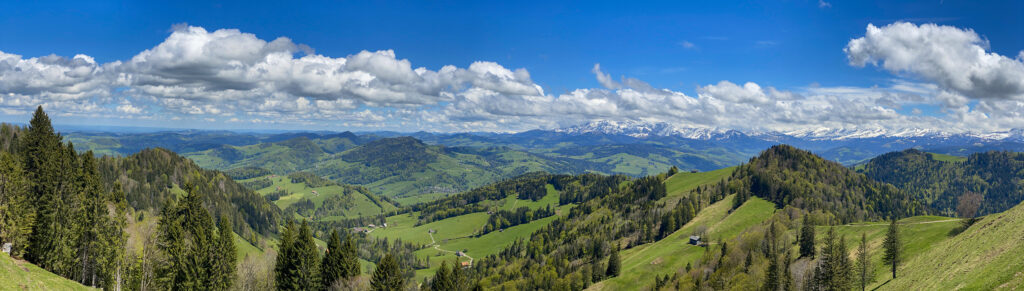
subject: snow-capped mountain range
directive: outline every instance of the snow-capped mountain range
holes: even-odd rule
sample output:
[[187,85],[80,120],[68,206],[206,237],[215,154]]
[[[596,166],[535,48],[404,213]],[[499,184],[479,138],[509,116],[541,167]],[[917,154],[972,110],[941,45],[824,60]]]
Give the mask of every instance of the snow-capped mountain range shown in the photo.
[[719,140],[747,136],[765,140],[778,141],[788,138],[794,138],[813,141],[847,140],[877,138],[938,138],[942,139],[955,138],[969,138],[992,141],[1010,140],[1015,141],[1024,141],[1024,129],[1015,129],[1006,131],[986,132],[970,132],[954,133],[928,129],[913,128],[896,130],[880,128],[854,129],[836,128],[829,128],[825,127],[787,131],[757,131],[743,132],[736,130],[716,128],[679,126],[666,123],[652,123],[636,121],[595,121],[584,124],[561,128],[553,131],[572,135],[595,134],[624,135],[639,138],[662,136],[679,137],[700,140]]

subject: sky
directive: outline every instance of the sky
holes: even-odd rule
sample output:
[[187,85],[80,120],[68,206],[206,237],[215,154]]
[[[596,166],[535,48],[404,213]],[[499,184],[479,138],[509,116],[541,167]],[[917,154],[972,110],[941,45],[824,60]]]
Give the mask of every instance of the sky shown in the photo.
[[665,2],[447,1],[394,2],[384,1],[303,1],[300,5],[275,1],[175,1],[171,3],[88,1],[11,1],[0,3],[0,121],[25,123],[36,106],[42,105],[56,123],[84,126],[138,126],[166,128],[471,132],[510,132],[563,127],[598,121],[664,122],[679,127],[795,132],[825,129],[903,131],[990,132],[1024,128],[1024,11],[1021,1],[849,1]]

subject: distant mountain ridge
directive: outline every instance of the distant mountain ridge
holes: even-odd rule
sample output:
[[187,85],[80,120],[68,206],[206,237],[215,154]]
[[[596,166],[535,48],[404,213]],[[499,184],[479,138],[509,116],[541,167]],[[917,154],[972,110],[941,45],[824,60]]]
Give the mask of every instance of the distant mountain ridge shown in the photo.
[[895,129],[874,128],[856,129],[820,127],[816,128],[782,131],[745,131],[712,127],[688,126],[679,126],[661,122],[615,121],[593,121],[583,124],[555,129],[551,131],[573,135],[597,134],[624,135],[639,138],[644,138],[658,136],[671,136],[702,140],[718,140],[741,136],[746,136],[768,140],[778,140],[785,137],[818,141],[829,141],[888,137],[897,138],[971,138],[996,141],[1010,140],[1015,141],[1024,141],[1024,129],[1015,129],[1000,131],[982,132],[978,131],[956,132],[948,132],[930,129],[915,128]]

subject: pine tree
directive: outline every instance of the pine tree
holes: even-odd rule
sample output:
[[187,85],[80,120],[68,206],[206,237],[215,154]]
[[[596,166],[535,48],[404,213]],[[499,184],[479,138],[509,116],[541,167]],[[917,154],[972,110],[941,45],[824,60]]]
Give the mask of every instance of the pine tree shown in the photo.
[[13,244],[11,256],[20,259],[25,253],[35,220],[35,208],[29,192],[29,182],[24,174],[21,164],[14,155],[5,151],[0,153],[0,243],[8,242]]
[[891,267],[892,278],[896,278],[898,265],[900,264],[902,248],[900,240],[898,226],[896,221],[894,218],[890,224],[883,244],[884,250],[883,261]]
[[125,250],[129,236],[124,230],[127,225],[125,216],[128,207],[125,193],[121,184],[117,181],[107,199],[108,205],[113,207],[113,212],[108,214],[108,218],[104,220],[106,223],[101,232],[102,244],[104,248],[101,252],[103,260],[102,268],[104,271],[102,275],[103,277],[102,286],[115,290],[120,290],[127,275],[127,271],[129,264],[126,260],[126,255]]
[[454,287],[453,291],[454,290],[462,290],[466,289],[468,284],[467,277],[463,269],[457,261],[454,261],[452,267],[452,272],[450,277]]
[[29,260],[47,270],[66,278],[77,280],[82,276],[78,270],[79,238],[82,221],[77,218],[82,215],[81,181],[81,168],[72,144],[65,147],[60,144],[57,136],[53,152],[45,154],[52,157],[46,161],[45,167],[37,174],[39,189],[43,191],[36,201],[38,207],[37,216],[30,240]]
[[371,279],[371,290],[381,291],[404,290],[405,279],[396,260],[391,253],[387,253],[378,264]]
[[220,218],[219,229],[218,246],[216,255],[217,257],[216,265],[215,284],[215,289],[224,290],[230,289],[234,282],[236,270],[237,258],[234,241],[234,234],[231,223],[225,215]]
[[279,247],[279,252],[276,258],[275,270],[277,290],[300,290],[297,283],[297,266],[295,266],[296,252],[294,251],[297,234],[296,227],[293,221],[290,219],[286,221],[286,225],[282,232]]
[[821,248],[819,263],[815,271],[815,275],[818,285],[822,288],[828,290],[848,290],[851,285],[851,278],[850,273],[851,267],[844,238],[837,237],[834,228],[830,228],[825,239],[825,245]]
[[65,220],[74,210],[70,195],[75,192],[74,185],[75,176],[66,175],[77,169],[61,143],[61,137],[55,134],[48,117],[40,105],[34,114],[26,135],[22,141],[21,151],[27,177],[30,182],[30,195],[36,214],[29,241],[28,251],[25,256],[28,260],[47,270],[68,278],[73,278],[74,273],[75,246],[78,242],[75,236],[72,221]]
[[343,248],[341,240],[336,229],[331,231],[331,233],[324,256],[321,263],[321,271],[322,289],[326,290],[330,288],[335,282],[344,278],[346,274],[347,265],[345,266]]
[[[78,267],[81,273],[80,282],[85,285],[96,286],[97,282],[106,270],[99,269],[103,255],[101,250],[105,248],[103,244],[109,240],[100,237],[102,228],[109,224],[110,216],[107,209],[107,201],[108,195],[104,194],[99,176],[97,167],[93,153],[89,151],[81,156],[81,170],[78,180],[81,193],[81,215],[77,218],[78,248]],[[73,156],[76,153],[68,153]]]
[[361,266],[358,255],[358,247],[353,236],[355,234],[348,234],[343,245],[341,250],[343,266],[344,266],[342,277],[346,278],[346,279],[355,277],[361,275]]
[[616,277],[620,274],[621,264],[618,252],[620,251],[615,247],[610,255],[608,261],[607,269],[605,273],[606,277]]
[[159,280],[164,288],[178,290],[203,290],[208,289],[219,290],[222,273],[217,272],[217,263],[223,256],[219,255],[221,248],[218,234],[215,230],[215,226],[211,215],[202,205],[202,198],[194,185],[186,184],[186,193],[180,204],[170,200],[162,213],[158,224],[159,240],[158,247],[167,259],[167,263],[161,267]]
[[436,291],[456,291],[452,276],[451,271],[448,267],[447,261],[442,261],[442,263],[435,275],[432,282],[431,290]]
[[862,233],[861,243],[858,249],[856,260],[856,274],[862,290],[866,290],[866,285],[871,282],[874,276],[870,259],[870,255],[867,243],[866,234]]
[[815,254],[815,231],[814,226],[810,223],[808,218],[809,214],[805,214],[803,218],[803,223],[801,229],[799,240],[800,252],[800,257],[814,258]]
[[295,266],[298,270],[297,285],[300,290],[312,290],[321,287],[320,272],[320,261],[319,252],[313,239],[312,232],[307,221],[303,221],[298,234],[298,238],[293,247],[295,251],[296,262]]

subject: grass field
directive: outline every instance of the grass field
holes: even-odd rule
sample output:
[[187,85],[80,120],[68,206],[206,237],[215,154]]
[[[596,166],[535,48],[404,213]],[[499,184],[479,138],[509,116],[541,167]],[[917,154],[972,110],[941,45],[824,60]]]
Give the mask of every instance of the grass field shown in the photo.
[[967,160],[967,158],[965,157],[949,155],[936,153],[929,153],[934,160],[942,161],[947,162],[962,162]]
[[729,177],[735,169],[735,166],[706,172],[691,173],[689,172],[680,172],[670,177],[665,181],[667,194],[667,197],[672,197],[685,194],[700,185],[716,182]]
[[[445,219],[417,226],[415,225],[418,213],[398,215],[386,218],[389,227],[376,229],[369,235],[419,244],[427,246],[414,254],[428,260],[431,268],[416,270],[416,280],[420,281],[424,278],[432,276],[442,261],[455,262],[469,261],[468,257],[457,257],[454,252],[463,250],[469,257],[481,258],[499,252],[517,239],[526,238],[535,231],[545,226],[558,217],[553,216],[479,236],[475,236],[490,216],[484,211]],[[517,199],[514,195],[492,203],[499,209],[514,209],[520,207],[527,207],[537,209],[550,205],[561,215],[566,215],[573,205],[558,206],[558,193],[552,185],[547,185],[547,195],[537,201]],[[433,245],[429,231],[433,229]]]
[[[263,196],[279,189],[286,191],[289,195],[284,196],[273,202],[282,209],[304,198],[308,198],[318,207],[327,197],[335,195],[343,195],[344,191],[344,187],[337,185],[313,188],[306,186],[305,183],[293,183],[288,177],[282,176],[266,176],[245,180],[241,180],[242,182],[260,179],[270,179],[273,183],[271,186],[255,191]],[[397,208],[385,201],[381,201],[382,207],[374,203],[365,195],[354,191],[350,191],[353,195],[353,205],[346,211],[344,217],[327,217],[325,220],[349,218],[353,218],[363,216],[375,215],[396,209]]]
[[[932,216],[918,216],[900,220],[900,230],[904,251],[903,258],[907,260],[918,257],[923,253],[936,247],[939,243],[949,239],[948,233],[959,224],[959,220],[944,217]],[[872,261],[875,270],[873,283],[868,285],[868,289],[873,289],[886,282],[892,276],[889,267],[882,262],[883,249],[882,243],[889,224],[885,222],[866,222],[846,225],[835,226],[837,235],[844,237],[852,258],[859,246],[861,233],[866,234]],[[821,240],[828,231],[828,227],[820,226],[816,228],[819,249],[823,244]],[[798,252],[795,247],[792,252]],[[925,289],[912,288],[916,290],[923,290]]]
[[[774,204],[756,197],[752,198],[731,213],[727,212],[732,206],[732,196],[726,198],[702,210],[697,216],[678,231],[659,241],[624,250],[622,254],[622,275],[593,285],[589,290],[635,290],[644,288],[652,283],[654,277],[672,273],[697,260],[704,253],[704,248],[688,245],[688,238],[696,228],[702,226],[708,228],[704,239],[711,242],[733,238],[743,233],[746,229],[760,224],[768,219],[775,211]],[[906,261],[939,256],[928,252],[941,252],[943,248],[941,244],[951,240],[948,232],[959,224],[958,220],[944,217],[930,216],[920,216],[900,220]],[[871,248],[875,279],[868,289],[879,287],[887,290],[889,285],[883,285],[891,276],[882,262],[881,244],[888,226],[886,222],[868,222],[855,224],[835,226],[837,234],[846,239],[851,256],[859,245],[860,233],[866,233]],[[820,225],[817,230],[819,248],[829,227]],[[934,288],[924,288],[933,290],[954,289],[946,286],[938,286]],[[1019,255],[1024,255],[1024,247],[1021,246]],[[796,253],[797,249],[794,244],[792,252]],[[900,270],[909,269],[903,266]],[[1024,227],[1019,228],[1024,232]]]
[[[879,290],[1016,290],[1024,287],[1024,247],[1021,241],[1024,236],[1024,203],[1002,213],[989,215],[976,223],[959,235],[936,244],[918,255],[908,259],[898,272],[897,278],[880,286]],[[883,277],[887,280],[891,276],[887,274]]]
[[625,250],[621,253],[622,267],[622,275],[593,285],[589,290],[632,290],[640,288],[653,282],[653,277],[672,273],[699,258],[704,252],[704,248],[687,244],[689,237],[698,227],[705,227],[707,231],[705,237],[712,241],[734,237],[746,228],[759,224],[770,216],[774,210],[774,204],[755,197],[749,200],[730,214],[728,210],[732,207],[732,195],[700,211],[697,216],[677,231],[663,239],[653,243],[649,243]]
[[14,259],[5,253],[0,253],[0,290],[92,290],[92,289],[44,270],[28,262]]

